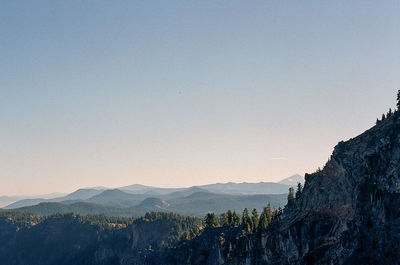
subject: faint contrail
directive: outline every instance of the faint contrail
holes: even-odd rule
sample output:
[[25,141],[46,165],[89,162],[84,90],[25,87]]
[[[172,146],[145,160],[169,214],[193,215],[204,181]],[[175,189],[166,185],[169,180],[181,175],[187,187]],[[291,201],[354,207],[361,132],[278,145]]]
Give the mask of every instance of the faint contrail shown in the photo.
[[286,160],[289,158],[285,157],[273,157],[268,160]]

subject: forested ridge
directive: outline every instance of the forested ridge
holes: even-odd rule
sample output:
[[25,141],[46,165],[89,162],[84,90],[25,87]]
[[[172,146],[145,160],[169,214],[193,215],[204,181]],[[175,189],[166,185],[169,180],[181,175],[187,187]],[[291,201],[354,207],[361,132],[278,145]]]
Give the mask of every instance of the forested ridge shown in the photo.
[[180,253],[186,253],[199,251],[204,255],[208,255],[207,250],[200,247],[196,250],[191,248],[196,246],[201,241],[205,248],[214,242],[209,239],[223,232],[227,234],[226,238],[230,243],[226,255],[233,257],[244,251],[244,240],[252,236],[259,235],[267,228],[269,223],[281,213],[281,209],[274,209],[268,204],[259,216],[255,208],[250,215],[247,208],[240,214],[230,210],[220,215],[212,213],[207,214],[205,218],[187,217],[172,213],[155,212],[147,213],[142,217],[120,217],[101,215],[78,215],[70,213],[44,216],[21,211],[0,211],[0,264],[112,264],[116,262],[124,264],[152,264],[161,259],[166,264],[174,264],[178,259],[185,258]]

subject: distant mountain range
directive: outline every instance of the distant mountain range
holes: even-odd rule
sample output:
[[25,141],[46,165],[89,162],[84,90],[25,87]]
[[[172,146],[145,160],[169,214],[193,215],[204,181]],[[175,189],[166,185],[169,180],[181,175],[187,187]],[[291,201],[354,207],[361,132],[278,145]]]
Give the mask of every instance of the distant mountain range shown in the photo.
[[26,206],[30,206],[38,204],[42,202],[57,202],[75,200],[85,200],[90,198],[104,191],[105,190],[90,189],[84,188],[86,189],[80,189],[65,196],[57,197],[49,199],[42,198],[24,199],[18,201],[8,205],[2,208],[6,209],[13,209]]
[[220,183],[189,187],[190,188],[163,188],[148,186],[137,184],[122,187],[117,189],[127,192],[137,194],[160,195],[166,195],[175,192],[185,191],[197,188],[211,192],[229,194],[240,194],[244,195],[255,194],[280,194],[287,193],[289,186],[296,186],[298,182],[304,183],[304,178],[300,175],[297,174],[284,179],[278,183],[272,182],[246,183],[248,182],[238,183],[229,182],[227,183]]
[[50,199],[60,197],[67,195],[68,194],[62,193],[52,193],[50,194],[46,194],[38,196],[0,196],[0,208],[16,202],[21,200],[30,199],[37,199],[39,198],[41,200],[46,199]]
[[156,197],[148,197],[144,195],[131,194],[118,190],[108,190],[87,200],[75,201],[49,202],[42,202],[36,205],[17,208],[13,210],[35,213],[41,215],[50,215],[58,213],[67,213],[71,212],[82,215],[89,214],[101,214],[115,216],[142,216],[147,212],[155,212],[159,211],[166,212],[173,212],[184,215],[202,217],[209,212],[221,213],[230,209],[238,212],[242,212],[244,208],[256,208],[259,212],[269,203],[274,207],[283,206],[286,202],[287,194],[269,195],[262,194],[258,195],[236,195],[212,193],[205,191],[199,191],[183,196],[179,194]]
[[115,189],[109,189],[102,187],[80,189],[67,195],[49,199],[39,198],[23,199],[8,205],[3,209],[16,209],[45,215],[59,213],[73,212],[79,214],[101,214],[121,216],[139,216],[148,211],[167,211],[179,213],[185,215],[202,216],[208,212],[213,212],[220,213],[229,209],[238,211],[242,211],[245,208],[255,208],[261,210],[268,202],[275,207],[286,205],[288,187],[297,185],[297,181],[302,183],[303,179],[300,175],[295,175],[281,181],[280,183],[269,182],[251,183],[220,183],[184,188],[163,188],[147,186],[136,184]]

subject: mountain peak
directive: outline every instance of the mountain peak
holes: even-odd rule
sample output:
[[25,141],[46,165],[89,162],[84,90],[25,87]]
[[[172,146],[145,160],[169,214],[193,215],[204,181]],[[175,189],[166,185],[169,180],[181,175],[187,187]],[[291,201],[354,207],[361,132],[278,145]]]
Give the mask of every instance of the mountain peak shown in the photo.
[[304,177],[298,174],[295,174],[280,181],[277,183],[293,186],[297,185],[297,183],[305,184],[304,183]]
[[161,209],[169,206],[170,204],[167,202],[158,198],[150,197],[144,200],[139,204],[135,207],[140,208],[157,208]]

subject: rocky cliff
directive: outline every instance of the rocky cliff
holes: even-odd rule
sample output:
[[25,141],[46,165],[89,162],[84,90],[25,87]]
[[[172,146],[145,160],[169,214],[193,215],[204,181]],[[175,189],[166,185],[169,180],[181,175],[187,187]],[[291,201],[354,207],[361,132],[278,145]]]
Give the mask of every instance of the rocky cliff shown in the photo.
[[330,159],[323,169],[313,174],[305,174],[306,181],[303,191],[299,197],[288,204],[279,218],[273,222],[267,232],[261,238],[262,259],[259,263],[273,264],[398,264],[400,260],[400,122],[400,114],[396,114],[357,137],[345,142],[341,142],[336,146]]

